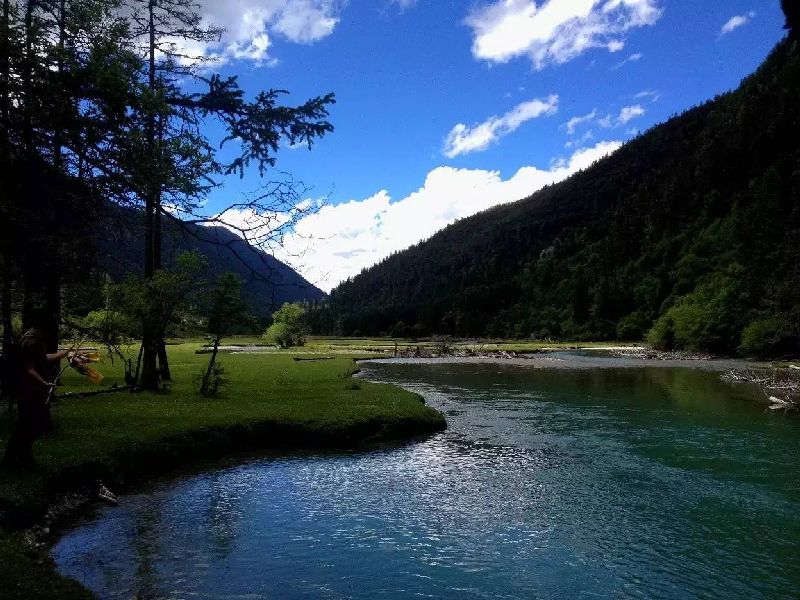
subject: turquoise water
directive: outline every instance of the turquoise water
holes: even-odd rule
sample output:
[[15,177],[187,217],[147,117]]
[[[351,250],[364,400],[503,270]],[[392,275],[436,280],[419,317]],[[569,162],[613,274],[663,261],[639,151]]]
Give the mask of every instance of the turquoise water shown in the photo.
[[102,598],[511,598],[760,598],[797,598],[800,593],[800,418],[769,411],[760,391],[723,383],[715,373],[666,368],[536,370],[495,364],[365,364],[362,376],[371,380],[394,382],[416,391],[448,416],[449,430],[419,443],[367,452],[269,457],[215,467],[149,486],[143,493],[124,497],[119,508],[105,508],[64,535],[52,552],[61,572],[83,582]]

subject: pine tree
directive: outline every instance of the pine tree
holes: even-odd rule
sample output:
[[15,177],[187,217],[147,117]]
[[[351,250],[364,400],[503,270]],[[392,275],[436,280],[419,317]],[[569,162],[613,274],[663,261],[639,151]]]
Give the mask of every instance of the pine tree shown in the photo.
[[[113,99],[126,95],[135,69],[116,67],[118,63],[131,64],[132,57],[122,46],[124,29],[112,14],[117,5],[105,0],[29,0],[25,2],[4,1],[0,38],[0,117],[2,132],[0,155],[4,184],[0,199],[3,227],[3,303],[4,345],[10,344],[12,296],[22,296],[23,326],[35,324],[43,328],[49,349],[59,344],[61,281],[77,272],[75,256],[88,256],[83,239],[97,208],[100,191],[95,186],[101,182],[93,163],[109,173],[109,143],[119,129],[119,111],[126,109]],[[128,77],[112,78],[108,73],[126,73]]]
[[[282,139],[310,143],[333,129],[327,118],[329,105],[335,101],[332,94],[315,98],[298,107],[279,106],[277,101],[284,92],[276,90],[263,91],[251,102],[246,101],[235,77],[207,76],[208,57],[191,54],[186,48],[213,43],[222,34],[219,29],[202,26],[198,5],[190,0],[143,0],[131,8],[131,35],[146,62],[146,82],[139,104],[137,116],[143,125],[141,135],[133,137],[129,169],[133,187],[144,207],[144,277],[149,280],[162,266],[161,249],[162,221],[174,217],[165,207],[191,217],[194,222],[206,219],[197,215],[198,203],[217,182],[214,176],[242,174],[253,163],[262,175],[275,163],[275,155]],[[160,379],[170,379],[162,329],[144,326],[141,386],[146,389],[157,389]],[[217,119],[227,129],[223,144],[239,144],[237,156],[228,163],[218,161],[214,148],[203,133],[203,127],[208,119]],[[246,205],[256,213],[264,213],[263,196],[237,205]],[[187,91],[191,88],[204,88],[202,92]]]

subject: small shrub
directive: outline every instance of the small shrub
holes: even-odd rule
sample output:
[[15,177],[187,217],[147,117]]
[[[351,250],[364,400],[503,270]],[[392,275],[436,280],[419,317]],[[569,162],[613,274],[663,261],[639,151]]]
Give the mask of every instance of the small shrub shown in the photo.
[[657,320],[648,335],[647,341],[656,348],[668,350],[673,349],[693,351],[725,352],[737,347],[739,342],[738,308],[740,304],[738,295],[740,285],[736,269],[729,274],[715,274],[697,286],[695,291],[682,297]]
[[305,309],[298,303],[286,303],[273,314],[273,323],[264,333],[262,337],[271,342],[276,344],[282,348],[287,348],[295,346],[304,346],[308,330],[305,317]]
[[647,335],[646,340],[649,345],[660,350],[671,350],[675,348],[674,329],[674,323],[667,313],[654,323]]
[[791,352],[795,336],[792,335],[790,326],[783,318],[773,316],[773,317],[759,319],[752,322],[742,331],[741,340],[738,350],[741,355],[761,358],[765,358]]
[[[216,361],[212,366],[205,389],[201,389],[200,393],[205,396],[210,397],[215,397],[224,387],[228,383],[228,379],[226,378],[224,368],[220,362]],[[206,374],[205,371],[200,373],[197,379],[201,383]]]

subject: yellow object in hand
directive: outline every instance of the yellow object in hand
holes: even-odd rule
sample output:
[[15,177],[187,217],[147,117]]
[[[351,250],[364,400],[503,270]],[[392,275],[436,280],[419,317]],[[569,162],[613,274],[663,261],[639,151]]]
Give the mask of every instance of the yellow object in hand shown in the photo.
[[104,377],[101,373],[95,370],[90,367],[84,367],[86,371],[85,375],[94,383],[99,384],[103,381]]

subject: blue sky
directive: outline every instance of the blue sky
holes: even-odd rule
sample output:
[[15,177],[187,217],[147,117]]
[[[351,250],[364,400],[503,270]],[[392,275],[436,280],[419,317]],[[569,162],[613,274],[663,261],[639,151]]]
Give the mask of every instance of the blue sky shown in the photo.
[[[336,130],[312,148],[282,148],[276,167],[312,187],[310,198],[326,197],[327,206],[318,214],[302,220],[275,253],[325,290],[384,257],[428,236],[448,223],[499,203],[518,199],[587,165],[638,133],[730,88],[755,69],[784,33],[778,0],[481,0],[466,2],[451,0],[205,0],[207,17],[229,30],[217,52],[224,56],[220,71],[238,75],[244,89],[284,88],[291,91],[289,103],[331,91],[338,97],[330,118]],[[241,180],[234,176],[210,196],[207,210],[214,214],[259,184],[255,172]],[[226,213],[232,224],[248,218],[246,214]]]

